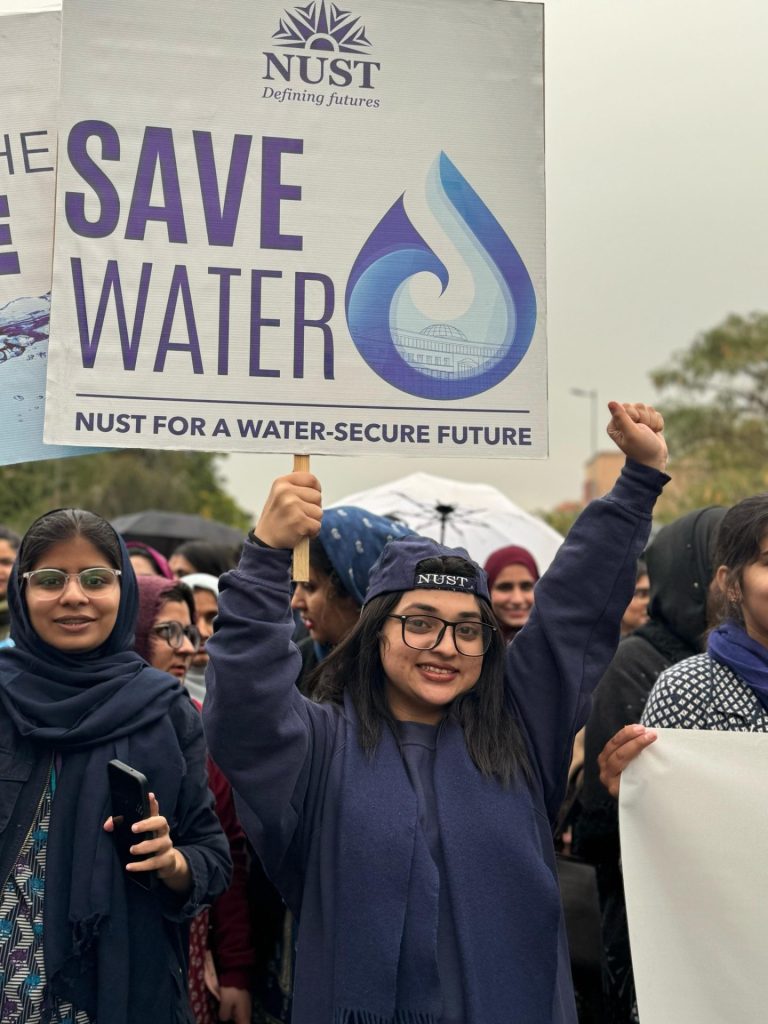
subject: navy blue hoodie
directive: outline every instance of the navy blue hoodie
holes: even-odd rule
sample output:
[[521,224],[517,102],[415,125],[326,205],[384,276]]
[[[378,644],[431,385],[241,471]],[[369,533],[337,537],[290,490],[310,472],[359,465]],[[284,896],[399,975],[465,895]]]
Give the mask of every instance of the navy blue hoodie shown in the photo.
[[[293,1024],[410,1024],[411,1020],[439,1024],[440,1014],[416,1012],[422,991],[429,988],[437,949],[437,922],[411,921],[411,894],[423,896],[439,886],[438,875],[414,880],[402,858],[423,842],[417,801],[404,764],[396,778],[386,741],[367,764],[358,757],[357,720],[349,699],[344,706],[310,703],[295,687],[302,660],[291,640],[289,553],[247,543],[238,569],[222,577],[216,632],[207,645],[210,658],[204,719],[210,750],[236,791],[242,822],[269,875],[299,920]],[[529,622],[507,649],[506,690],[526,741],[533,770],[531,782],[519,779],[508,789],[480,774],[467,755],[460,727],[450,718],[440,732],[435,755],[435,792],[465,997],[466,1024],[576,1024],[566,941],[557,888],[551,829],[563,797],[574,734],[586,721],[591,694],[618,644],[620,620],[634,587],[636,561],[648,537],[652,507],[667,475],[629,462],[611,493],[587,506],[536,589],[536,602]],[[376,955],[378,936],[367,936],[361,920],[373,931],[402,927],[403,943],[395,976],[396,1001],[390,1012],[372,1007],[387,965]],[[344,803],[352,782],[364,794],[351,813]],[[350,933],[359,938],[356,950],[345,944]],[[359,1009],[343,996],[357,994]],[[366,978],[372,999],[366,1004]]]

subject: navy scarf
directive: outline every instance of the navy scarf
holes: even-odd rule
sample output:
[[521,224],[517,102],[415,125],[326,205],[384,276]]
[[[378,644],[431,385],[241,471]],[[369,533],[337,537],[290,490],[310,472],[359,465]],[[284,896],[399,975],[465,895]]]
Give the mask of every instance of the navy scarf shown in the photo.
[[708,652],[715,660],[729,668],[745,682],[754,692],[764,709],[768,710],[768,649],[748,635],[743,627],[734,622],[726,622],[711,632],[708,642]]
[[[52,807],[46,862],[44,953],[47,974],[46,1017],[54,999],[68,999],[95,1018],[117,1024],[131,1020],[131,948],[133,941],[165,943],[156,899],[125,878],[109,835],[101,828],[110,811],[106,763],[115,756],[145,771],[169,821],[184,770],[183,755],[168,714],[176,700],[188,700],[175,678],[150,667],[132,648],[138,601],[136,580],[125,547],[120,540],[122,559],[121,594],[115,628],[100,648],[81,654],[66,654],[41,641],[30,624],[16,562],[8,587],[14,647],[0,650],[0,711],[8,715],[18,732],[38,748],[40,757],[60,758],[61,770]],[[156,984],[160,1005],[169,1000],[167,967],[158,949],[156,978],[143,978],[143,984]]]
[[417,800],[395,737],[386,726],[372,759],[367,757],[355,736],[357,717],[348,693],[344,708],[352,731],[344,748],[336,883],[339,905],[336,931],[333,1024],[439,1024],[443,1010],[437,962],[438,899],[450,899],[464,973],[463,986],[468,1024],[508,1024],[511,1019],[528,1022],[550,1020],[556,982],[557,944],[560,904],[549,825],[542,819],[539,839],[531,825],[538,818],[525,782],[518,778],[508,789],[481,774],[471,761],[460,724],[449,715],[441,730],[435,757],[435,785],[449,892],[440,894],[438,872],[417,819]]

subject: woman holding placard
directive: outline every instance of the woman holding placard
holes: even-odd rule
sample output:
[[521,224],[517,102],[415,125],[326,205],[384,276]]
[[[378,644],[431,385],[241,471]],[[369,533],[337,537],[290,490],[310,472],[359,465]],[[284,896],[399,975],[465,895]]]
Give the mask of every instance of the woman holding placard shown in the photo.
[[590,694],[613,654],[656,498],[665,480],[666,451],[660,415],[649,406],[611,404],[610,435],[629,460],[612,492],[586,509],[540,582],[531,619],[506,649],[490,607],[486,574],[464,553],[416,536],[390,542],[372,570],[360,621],[324,662],[314,704],[294,686],[302,665],[291,637],[289,562],[291,550],[301,538],[317,535],[322,514],[318,481],[305,472],[276,480],[236,571],[223,576],[217,628],[208,645],[210,660],[204,715],[211,751],[238,793],[243,822],[270,876],[299,920],[293,1024],[543,1024],[576,1021],[550,830],[562,800],[574,733],[585,722]]
[[[231,866],[226,841],[216,818],[207,786],[205,751],[198,713],[175,677],[150,667],[132,648],[137,610],[137,584],[125,546],[106,520],[83,510],[59,509],[38,519],[25,534],[12,575],[9,591],[14,647],[0,651],[0,1012],[3,1024],[68,1021],[77,1024],[180,1024],[191,1020],[186,994],[187,922],[227,886]],[[149,814],[134,826],[135,839],[124,868],[113,835],[108,763],[115,759],[142,773],[150,783]]]
[[716,623],[709,633],[706,652],[682,660],[660,674],[652,689],[642,716],[642,724],[623,727],[605,746],[599,759],[603,784],[617,797],[624,767],[657,738],[652,727],[758,732],[768,731],[768,494],[764,493],[741,500],[725,513],[718,530],[714,559],[715,571],[713,583],[715,597],[710,606]]

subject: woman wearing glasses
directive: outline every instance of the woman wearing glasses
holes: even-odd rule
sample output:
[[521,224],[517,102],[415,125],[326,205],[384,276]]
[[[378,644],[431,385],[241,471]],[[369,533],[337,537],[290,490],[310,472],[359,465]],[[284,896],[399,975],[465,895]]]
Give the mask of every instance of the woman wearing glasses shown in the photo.
[[[145,1021],[190,1021],[185,982],[187,922],[226,887],[230,870],[229,854],[208,793],[203,739],[198,716],[175,678],[148,666],[131,648],[138,605],[136,580],[124,545],[106,521],[89,512],[63,508],[40,518],[26,531],[8,588],[15,648],[0,651],[0,1018],[4,1024],[47,1022],[134,1024]],[[107,766],[114,757],[141,771],[150,782],[152,816],[137,825],[134,853],[150,855],[123,868],[112,841]],[[134,883],[132,875],[152,871],[157,883],[149,890]]]
[[616,648],[620,620],[634,584],[634,565],[647,536],[654,502],[665,480],[666,450],[660,416],[650,406],[610,404],[609,434],[629,459],[613,491],[584,510],[539,586],[530,621],[506,649],[492,615],[485,572],[463,553],[417,537],[391,542],[373,569],[360,620],[323,664],[319,703],[310,703],[294,687],[301,659],[290,643],[289,582],[290,550],[300,538],[318,534],[321,515],[319,486],[310,474],[293,474],[275,482],[237,570],[222,577],[217,629],[208,645],[210,662],[204,717],[211,750],[238,794],[244,826],[272,878],[299,919],[293,1024],[562,1024],[576,1020],[551,833],[564,791],[573,735],[586,719],[590,695]]
[[160,577],[140,576],[137,580],[139,591],[139,608],[134,646],[139,653],[154,667],[175,676],[182,683],[193,658],[200,645],[200,634],[195,623],[195,605],[191,589],[183,583]]

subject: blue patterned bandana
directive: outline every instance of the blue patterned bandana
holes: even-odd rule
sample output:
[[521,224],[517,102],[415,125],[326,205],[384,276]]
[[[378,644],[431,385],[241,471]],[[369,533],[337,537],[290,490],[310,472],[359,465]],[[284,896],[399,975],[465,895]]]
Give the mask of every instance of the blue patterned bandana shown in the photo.
[[345,590],[362,606],[368,587],[370,569],[378,559],[389,540],[415,535],[413,531],[404,525],[354,506],[338,506],[324,510],[319,538],[325,552]]

